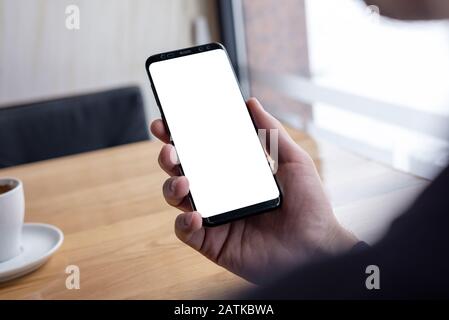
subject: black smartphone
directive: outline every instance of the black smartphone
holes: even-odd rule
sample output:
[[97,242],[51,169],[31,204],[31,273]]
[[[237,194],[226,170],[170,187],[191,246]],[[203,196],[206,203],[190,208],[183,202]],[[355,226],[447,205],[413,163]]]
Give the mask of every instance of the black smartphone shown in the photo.
[[146,60],[146,69],[149,76],[153,92],[167,130],[176,149],[181,171],[189,180],[190,192],[189,196],[193,208],[203,216],[203,226],[215,226],[248,216],[278,208],[281,203],[281,193],[264,149],[259,139],[258,133],[240,90],[239,85],[225,48],[219,43],[208,44],[154,55]]

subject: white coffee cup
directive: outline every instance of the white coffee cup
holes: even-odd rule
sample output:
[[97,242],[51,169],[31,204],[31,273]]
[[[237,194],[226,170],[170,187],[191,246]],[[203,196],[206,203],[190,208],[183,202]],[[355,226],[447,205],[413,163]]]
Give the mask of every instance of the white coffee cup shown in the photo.
[[[13,178],[0,178],[0,189],[5,192],[0,193],[0,263],[13,258],[20,254],[21,236],[24,219],[24,214],[25,208],[23,186],[22,182],[20,180]],[[5,191],[5,187],[10,190]]]

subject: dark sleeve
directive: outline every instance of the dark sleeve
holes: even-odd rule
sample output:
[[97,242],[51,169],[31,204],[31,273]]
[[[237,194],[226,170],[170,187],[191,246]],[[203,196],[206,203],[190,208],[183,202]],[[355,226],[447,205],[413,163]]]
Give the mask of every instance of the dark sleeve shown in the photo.
[[[271,285],[248,292],[242,297],[253,299],[369,299],[412,298],[449,298],[449,169],[446,169],[418,198],[408,210],[394,222],[384,238],[372,247],[360,243],[352,250],[344,255],[315,262],[292,272]],[[367,268],[370,264],[379,267],[379,289],[367,289],[366,280],[372,273],[367,273]]]
[[359,241],[358,243],[354,245],[350,251],[351,252],[356,253],[369,248],[369,246],[366,242],[362,241]]

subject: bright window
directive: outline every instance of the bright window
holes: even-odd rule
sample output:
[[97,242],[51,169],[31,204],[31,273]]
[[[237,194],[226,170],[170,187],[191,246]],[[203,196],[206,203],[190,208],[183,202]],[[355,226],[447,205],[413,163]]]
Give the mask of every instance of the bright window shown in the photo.
[[245,62],[249,71],[252,94],[262,98],[268,109],[280,118],[309,131],[316,136],[333,141],[362,155],[385,163],[399,169],[421,176],[431,178],[448,163],[449,155],[449,67],[449,22],[404,22],[378,17],[375,7],[369,8],[361,0],[282,0],[282,7],[278,1],[270,0],[257,1],[243,0],[247,58]]
[[[410,114],[414,110],[444,118],[449,115],[449,25],[445,22],[430,22],[408,23],[379,18],[359,1],[349,0],[332,1],[326,0],[306,0],[306,9],[310,66],[313,82],[319,85],[386,103],[410,110]],[[424,132],[416,132],[407,127],[407,118],[403,119],[403,126],[345,110],[327,103],[315,102],[314,107],[314,120],[316,127],[366,145],[365,150],[384,150],[384,160],[389,161],[394,167],[425,176],[430,176],[447,162],[448,144],[442,137],[435,137]],[[384,112],[387,119],[389,110],[383,108],[378,112]],[[429,129],[436,123],[428,123]]]

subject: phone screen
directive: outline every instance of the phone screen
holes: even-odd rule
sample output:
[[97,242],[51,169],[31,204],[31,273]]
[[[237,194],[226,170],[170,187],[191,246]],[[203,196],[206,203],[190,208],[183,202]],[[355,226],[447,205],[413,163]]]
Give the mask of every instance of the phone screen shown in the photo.
[[218,215],[279,198],[280,194],[264,150],[261,144],[227,55],[224,49],[216,49],[156,62],[149,64],[149,70],[158,99],[178,155],[184,174],[189,180],[191,196],[197,211],[205,218]]

